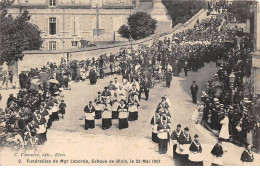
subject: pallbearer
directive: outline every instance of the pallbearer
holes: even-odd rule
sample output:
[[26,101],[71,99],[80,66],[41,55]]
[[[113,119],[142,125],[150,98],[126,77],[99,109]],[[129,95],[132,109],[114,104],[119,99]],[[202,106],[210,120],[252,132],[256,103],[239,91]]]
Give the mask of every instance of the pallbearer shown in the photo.
[[103,130],[109,129],[112,125],[112,110],[111,106],[108,102],[108,101],[107,97],[103,97],[103,104],[104,104],[102,112],[102,126]]
[[103,104],[102,103],[102,99],[101,92],[98,92],[98,96],[96,97],[94,101],[95,103],[95,119],[100,119],[101,117],[101,111]]
[[158,132],[157,136],[158,136],[159,153],[162,154],[166,154],[168,149],[168,145],[170,136],[169,134],[170,130],[170,126],[168,122],[167,124],[167,119],[166,117],[162,117],[159,123],[157,128]]
[[187,127],[185,128],[184,129],[184,133],[180,135],[179,139],[179,143],[177,147],[176,153],[177,153],[179,158],[181,162],[182,167],[183,166],[187,166],[188,164],[189,147],[191,143],[192,142],[191,137],[189,133],[189,128]]
[[194,140],[191,144],[189,149],[190,151],[189,158],[189,162],[190,166],[203,166],[203,162],[202,149],[201,145],[199,141],[199,136],[196,134],[195,133]]
[[92,106],[92,101],[89,101],[89,104],[84,108],[85,116],[85,130],[88,130],[90,127],[90,129],[95,128],[95,119],[94,121],[95,113],[95,109],[93,105]]
[[139,104],[138,97],[135,97],[135,96],[133,93],[129,95],[128,106],[129,116],[128,120],[130,121],[134,121],[138,119],[138,108]]
[[157,128],[160,120],[160,116],[159,113],[155,113],[155,116],[153,116],[150,123],[152,127],[152,141],[156,143],[158,143],[158,135],[157,137],[158,132]]
[[178,124],[176,130],[173,131],[171,135],[171,138],[173,142],[173,158],[176,158],[176,154],[177,144],[178,144],[180,135],[183,134],[182,129],[181,131],[181,126],[182,125]]
[[119,113],[119,129],[129,128],[128,127],[128,114],[129,114],[128,112],[127,105],[126,105],[124,100],[121,100],[120,103],[119,107],[118,105],[118,110],[117,110]]

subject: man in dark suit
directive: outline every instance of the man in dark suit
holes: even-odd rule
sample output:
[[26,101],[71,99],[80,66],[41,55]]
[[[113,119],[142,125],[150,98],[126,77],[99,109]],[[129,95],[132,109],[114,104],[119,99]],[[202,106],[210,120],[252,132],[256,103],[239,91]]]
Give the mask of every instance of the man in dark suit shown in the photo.
[[197,102],[197,97],[198,89],[199,89],[196,83],[196,81],[193,81],[193,83],[190,88],[193,101],[194,104],[198,103]]

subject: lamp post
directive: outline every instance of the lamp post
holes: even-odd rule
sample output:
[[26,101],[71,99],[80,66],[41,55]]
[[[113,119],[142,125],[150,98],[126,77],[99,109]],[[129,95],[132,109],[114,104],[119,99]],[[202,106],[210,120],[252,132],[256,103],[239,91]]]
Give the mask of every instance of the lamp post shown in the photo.
[[233,106],[233,95],[234,85],[235,77],[237,76],[235,76],[233,71],[232,71],[229,77],[230,86],[231,90],[231,103]]
[[131,51],[131,56],[133,59],[133,39],[131,34],[130,33],[130,37]]

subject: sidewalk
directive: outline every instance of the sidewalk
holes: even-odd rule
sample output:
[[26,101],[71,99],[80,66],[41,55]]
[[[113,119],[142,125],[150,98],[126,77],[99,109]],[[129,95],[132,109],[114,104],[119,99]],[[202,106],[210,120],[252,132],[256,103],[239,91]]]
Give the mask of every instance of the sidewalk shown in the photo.
[[[228,142],[223,142],[222,145],[224,150],[228,151],[226,152],[225,152],[223,157],[224,159],[224,166],[239,166],[243,165],[241,161],[240,160],[241,155],[245,148],[237,146],[235,144]],[[208,130],[205,128],[200,124],[196,124],[196,119],[198,115],[198,110],[195,110],[192,116],[192,121],[194,125],[199,131],[205,135],[207,135],[212,138],[216,140],[216,142],[212,142],[212,144],[202,145],[203,149],[205,146],[206,150],[202,150],[207,152],[209,156],[207,157],[211,157],[210,152],[213,147],[217,141],[217,137],[214,135],[217,133],[213,133]],[[249,166],[258,166],[260,165],[259,160],[260,162],[260,154],[254,153],[254,162]],[[207,158],[207,162],[209,159],[211,158]],[[245,165],[249,165],[248,163]]]

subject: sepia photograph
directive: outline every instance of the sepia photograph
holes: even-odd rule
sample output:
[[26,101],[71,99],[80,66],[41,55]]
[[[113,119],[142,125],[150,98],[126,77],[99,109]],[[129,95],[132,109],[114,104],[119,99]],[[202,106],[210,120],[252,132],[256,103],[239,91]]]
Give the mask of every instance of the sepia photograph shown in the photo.
[[0,166],[260,166],[260,0],[0,0]]

